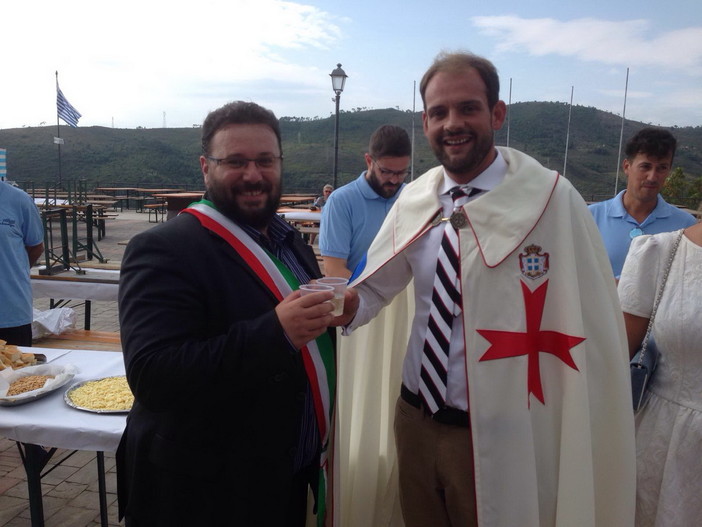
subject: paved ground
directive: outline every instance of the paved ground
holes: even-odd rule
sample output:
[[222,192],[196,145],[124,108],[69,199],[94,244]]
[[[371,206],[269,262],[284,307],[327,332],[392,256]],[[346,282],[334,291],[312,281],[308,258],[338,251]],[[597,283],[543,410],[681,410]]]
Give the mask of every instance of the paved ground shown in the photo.
[[[57,466],[55,461],[64,459],[71,451],[58,450],[43,472],[54,469],[42,479],[42,485],[45,522],[46,527],[92,527],[100,525],[97,479],[97,467],[94,453],[79,451]],[[30,525],[29,505],[25,472],[16,443],[0,436],[0,527],[25,527]],[[148,214],[124,210],[116,219],[108,220],[105,238],[97,243],[104,257],[109,259],[108,263],[119,263],[126,245],[119,244],[128,240],[135,234],[156,225],[148,222]],[[116,302],[93,302],[91,330],[119,331]],[[114,454],[105,452],[108,512],[109,526],[123,525],[117,521],[116,480]],[[35,308],[43,310],[48,308],[48,299],[35,301]],[[83,319],[83,306],[75,308],[79,324]]]
[[[43,503],[46,527],[92,527],[100,525],[100,520],[97,477],[97,469],[94,452],[78,451],[42,479]],[[25,472],[16,443],[5,438],[0,438],[0,527],[25,527],[30,525],[29,505]],[[116,479],[114,454],[105,453],[108,514],[109,526],[124,525],[117,521]],[[54,460],[60,460],[66,457],[71,451],[58,450],[46,468],[45,472],[55,467]]]
[[[128,241],[134,235],[156,225],[155,223],[150,223],[148,213],[140,213],[126,210],[118,213],[118,217],[107,221],[105,237],[96,243],[100,252],[107,261],[104,266],[119,266]],[[99,331],[119,331],[116,302],[109,302],[93,301],[91,309],[91,329]],[[72,306],[76,313],[77,324],[82,324],[84,313],[84,306],[76,302]],[[41,310],[49,309],[49,299],[37,299],[34,304],[35,308]],[[88,261],[79,261],[78,265],[88,267],[92,265],[101,266],[96,260]]]
[[[97,484],[97,467],[94,452],[77,452],[55,469],[55,461],[65,458],[71,452],[59,449],[43,472],[53,469],[42,481],[45,523],[46,527],[93,527],[100,524]],[[0,527],[24,527],[30,525],[29,505],[25,472],[16,443],[0,436]],[[119,213],[118,218],[107,221],[105,238],[97,243],[101,254],[108,259],[107,265],[112,264],[118,265],[122,258],[126,243],[134,235],[156,225],[149,222],[149,214],[125,210]],[[101,331],[119,331],[117,303],[94,301],[91,310],[91,329]],[[117,520],[116,479],[114,453],[105,453],[108,510],[110,526],[122,525]],[[82,327],[84,307],[79,305],[73,307],[76,313],[77,326]],[[49,299],[39,299],[34,304],[35,309],[44,310],[49,308]],[[87,268],[91,262],[81,262]]]

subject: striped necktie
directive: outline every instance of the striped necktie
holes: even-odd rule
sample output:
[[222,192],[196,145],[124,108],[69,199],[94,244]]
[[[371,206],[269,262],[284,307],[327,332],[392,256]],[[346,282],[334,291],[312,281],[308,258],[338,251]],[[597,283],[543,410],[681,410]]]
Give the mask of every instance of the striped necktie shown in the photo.
[[[459,238],[457,229],[451,221],[446,221],[445,227],[439,251],[432,295],[432,304],[430,308],[428,326],[422,354],[419,389],[419,394],[428,410],[433,414],[445,406],[447,386],[447,369],[453,319],[461,313],[460,262]],[[453,187],[449,191],[454,203],[454,211],[452,216],[463,215],[462,206],[468,199],[482,190],[473,188],[468,194],[468,187]]]

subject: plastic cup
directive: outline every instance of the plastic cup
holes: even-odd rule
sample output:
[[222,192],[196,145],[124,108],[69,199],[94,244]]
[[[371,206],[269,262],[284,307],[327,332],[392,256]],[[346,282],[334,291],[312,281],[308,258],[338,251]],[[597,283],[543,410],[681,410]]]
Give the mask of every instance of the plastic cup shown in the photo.
[[348,279],[341,277],[325,277],[317,280],[316,283],[333,287],[334,293],[334,298],[332,301],[334,308],[332,312],[332,316],[339,316],[343,314],[345,292],[348,284]]
[[332,286],[328,285],[313,283],[308,284],[302,284],[299,289],[302,297],[306,295],[323,291],[333,292],[334,290]]

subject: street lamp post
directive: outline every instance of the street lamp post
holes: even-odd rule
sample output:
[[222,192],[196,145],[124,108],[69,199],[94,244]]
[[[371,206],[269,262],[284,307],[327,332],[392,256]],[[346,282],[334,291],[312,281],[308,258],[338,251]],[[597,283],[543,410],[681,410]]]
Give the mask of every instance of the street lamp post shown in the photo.
[[339,117],[339,111],[340,95],[344,88],[347,76],[342,68],[340,63],[338,63],[337,68],[332,71],[330,75],[332,82],[333,91],[335,92],[335,104],[336,108],[335,115],[335,127],[334,150],[333,179],[333,185],[336,190],[337,186],[338,154]]

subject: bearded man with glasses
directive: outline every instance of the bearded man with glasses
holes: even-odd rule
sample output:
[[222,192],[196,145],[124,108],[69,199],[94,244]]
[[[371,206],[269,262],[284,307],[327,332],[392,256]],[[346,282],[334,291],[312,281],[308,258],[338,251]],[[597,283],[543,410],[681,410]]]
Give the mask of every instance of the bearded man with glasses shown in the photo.
[[316,497],[318,515],[325,515],[327,450],[333,416],[335,381],[332,318],[331,291],[300,296],[298,286],[321,276],[313,250],[276,213],[281,194],[283,157],[278,119],[270,111],[250,102],[234,102],[210,113],[203,124],[200,163],[206,189],[205,197],[176,217],[134,237],[126,249],[122,265],[119,301],[121,331],[127,377],[135,399],[117,455],[119,508],[127,527],[245,525],[303,527],[306,521],[308,488]]
[[397,198],[410,171],[411,142],[406,131],[398,126],[390,125],[383,125],[374,132],[370,139],[368,152],[364,156],[368,168],[358,178],[334,191],[329,197],[322,213],[319,248],[323,259],[325,274],[329,276],[350,277],[357,264],[361,261],[387,214]]

